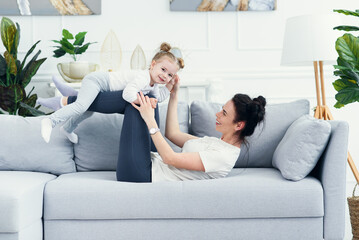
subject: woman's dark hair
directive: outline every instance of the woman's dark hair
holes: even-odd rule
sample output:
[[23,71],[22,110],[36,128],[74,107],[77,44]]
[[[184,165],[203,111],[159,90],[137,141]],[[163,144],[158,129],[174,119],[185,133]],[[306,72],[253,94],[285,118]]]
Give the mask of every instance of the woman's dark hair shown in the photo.
[[265,113],[266,99],[262,96],[258,96],[257,98],[251,99],[248,95],[244,94],[236,94],[232,99],[236,110],[234,122],[238,122],[243,121],[245,122],[245,126],[239,133],[239,141],[245,141],[245,137],[252,135],[257,125],[264,120]]

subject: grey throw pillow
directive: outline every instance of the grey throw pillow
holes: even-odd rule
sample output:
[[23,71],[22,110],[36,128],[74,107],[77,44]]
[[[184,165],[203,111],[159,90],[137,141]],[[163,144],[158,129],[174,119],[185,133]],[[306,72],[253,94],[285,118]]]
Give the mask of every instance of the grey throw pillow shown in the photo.
[[27,117],[4,115],[0,115],[0,140],[1,144],[0,159],[0,170],[32,171],[56,174],[57,175],[74,172],[76,171],[75,164],[73,160],[73,145],[63,134],[59,132],[59,127],[54,128],[52,131],[50,142],[46,143],[41,136],[41,123],[42,117]]
[[[234,167],[272,167],[272,157],[275,150],[290,125],[298,118],[309,112],[309,101],[305,100],[298,100],[290,103],[270,104],[266,105],[266,113],[264,122],[257,127],[254,132],[253,135],[247,138],[248,145],[242,143],[240,155]],[[215,130],[216,113],[221,110],[223,104],[200,101],[193,101],[190,108],[191,116],[191,134],[201,137],[206,136],[220,137],[221,133]]]
[[92,116],[83,121],[74,132],[78,134],[79,140],[78,144],[74,144],[74,149],[76,166],[78,171],[107,171],[116,170],[118,155],[119,151],[120,135],[122,128],[123,115],[119,114],[103,114],[94,112]]
[[273,157],[273,166],[279,169],[283,177],[289,180],[297,181],[306,177],[316,165],[328,142],[331,131],[331,126],[327,121],[315,119],[313,116],[305,115],[293,122],[286,132],[285,135],[275,150]]
[[216,113],[221,111],[223,104],[200,101],[197,100],[192,102],[190,107],[191,115],[191,133],[196,136],[201,137],[208,136],[217,137],[221,137],[221,133],[216,131]]

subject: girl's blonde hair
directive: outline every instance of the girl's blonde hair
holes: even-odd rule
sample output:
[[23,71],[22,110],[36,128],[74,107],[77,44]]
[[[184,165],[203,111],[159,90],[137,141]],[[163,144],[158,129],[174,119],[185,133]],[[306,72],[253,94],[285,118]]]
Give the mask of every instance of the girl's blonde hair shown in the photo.
[[163,42],[160,47],[160,51],[156,53],[152,60],[152,61],[156,61],[162,58],[163,57],[167,57],[173,61],[176,62],[180,70],[184,68],[184,59],[183,61],[182,57],[176,57],[171,51],[172,48],[169,43]]

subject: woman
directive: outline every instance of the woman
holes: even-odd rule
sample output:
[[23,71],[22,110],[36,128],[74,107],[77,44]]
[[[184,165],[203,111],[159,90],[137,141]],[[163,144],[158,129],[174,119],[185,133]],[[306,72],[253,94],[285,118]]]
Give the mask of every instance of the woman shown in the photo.
[[[180,78],[176,77],[168,106],[165,136],[172,142],[183,149],[181,153],[175,153],[165,140],[158,128],[155,118],[158,111],[157,107],[154,110],[148,97],[139,92],[138,96],[139,106],[122,100],[122,92],[101,92],[88,110],[104,113],[123,113],[124,117],[120,142],[121,142],[117,167],[117,181],[142,182],[173,181],[218,178],[225,177],[232,169],[239,155],[241,144],[245,143],[245,138],[253,133],[255,128],[264,119],[266,100],[261,96],[252,100],[247,95],[237,94],[223,106],[222,110],[216,114],[216,130],[222,133],[222,138],[206,137],[200,138],[180,131],[177,116],[177,110],[179,83]],[[72,103],[77,97],[69,97],[67,103]]]

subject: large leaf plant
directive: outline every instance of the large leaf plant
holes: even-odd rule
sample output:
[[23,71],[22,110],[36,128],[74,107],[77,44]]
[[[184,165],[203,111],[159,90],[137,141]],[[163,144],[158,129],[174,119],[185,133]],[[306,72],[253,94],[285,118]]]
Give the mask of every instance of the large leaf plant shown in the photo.
[[[340,108],[350,103],[359,102],[359,38],[348,32],[359,31],[359,27],[353,26],[342,25],[334,28],[336,30],[346,31],[347,33],[337,39],[335,46],[336,50],[339,55],[337,59],[337,65],[334,65],[335,70],[334,75],[340,77],[332,84],[337,92],[335,98],[337,101],[335,105],[336,108]],[[333,11],[350,16],[359,17],[359,10],[354,11],[344,10],[335,10]]]
[[2,42],[6,50],[0,57],[0,107],[2,111],[0,109],[0,114],[4,114],[4,110],[10,115],[33,116],[45,114],[37,109],[41,106],[36,106],[37,94],[31,94],[34,88],[34,86],[27,95],[25,88],[30,82],[32,78],[36,73],[41,65],[47,58],[37,59],[41,52],[40,50],[26,63],[27,59],[34,50],[40,41],[36,42],[28,51],[22,61],[18,60],[17,56],[20,37],[20,27],[18,23],[14,24],[9,18],[3,17],[0,25]]

